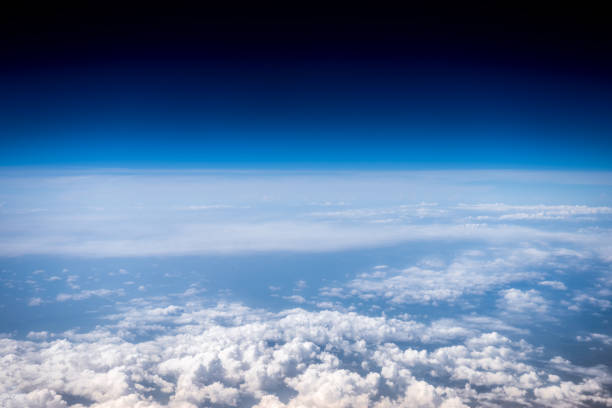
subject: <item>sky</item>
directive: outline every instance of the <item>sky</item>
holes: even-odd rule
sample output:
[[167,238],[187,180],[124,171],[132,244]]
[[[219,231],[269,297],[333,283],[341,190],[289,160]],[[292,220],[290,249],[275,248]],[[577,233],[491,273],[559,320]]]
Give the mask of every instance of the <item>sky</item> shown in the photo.
[[604,13],[499,10],[491,8],[396,11],[358,10],[313,14],[311,10],[208,10],[55,5],[33,10],[6,11],[0,28],[0,406],[10,408],[174,408],[601,407],[612,406],[612,211],[612,52]]
[[105,7],[86,9],[43,9],[6,15],[3,34],[1,115],[4,165],[218,168],[542,168],[609,169],[612,89],[607,20],[583,13],[513,13],[509,10],[443,10],[435,13],[418,10],[397,14],[355,9],[343,16],[299,12],[280,13],[231,14],[218,10],[189,14],[188,10],[124,9],[121,14]]

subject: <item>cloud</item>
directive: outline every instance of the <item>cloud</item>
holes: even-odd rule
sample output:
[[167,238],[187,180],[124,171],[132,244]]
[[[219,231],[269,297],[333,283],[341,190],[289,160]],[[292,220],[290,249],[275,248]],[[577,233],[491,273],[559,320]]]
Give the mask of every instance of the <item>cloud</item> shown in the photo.
[[534,313],[545,314],[549,308],[549,302],[543,298],[537,290],[532,289],[524,291],[518,289],[512,288],[498,292],[502,298],[498,299],[497,306],[505,312],[514,313]]
[[318,218],[342,219],[359,220],[368,219],[374,221],[390,221],[390,222],[420,218],[435,218],[444,216],[448,214],[448,209],[436,208],[437,204],[432,204],[420,203],[422,204],[410,205],[404,204],[399,206],[380,208],[360,208],[346,209],[334,211],[318,212],[314,212],[308,213],[308,216]]
[[75,290],[80,288],[80,286],[74,283],[79,279],[78,275],[69,275],[66,280],[67,285],[72,289],[76,289]]
[[[134,171],[125,173],[98,170],[76,175],[68,172],[54,176],[29,175],[27,181],[9,172],[0,172],[0,190],[11,192],[15,207],[26,207],[39,198],[39,192],[43,190],[47,212],[16,214],[0,214],[0,256],[39,255],[58,255],[102,257],[186,255],[274,251],[318,252],[391,245],[405,242],[478,240],[492,243],[549,240],[586,247],[609,257],[612,235],[608,229],[580,230],[570,226],[552,231],[545,225],[533,224],[530,228],[511,218],[513,214],[520,214],[567,217],[592,217],[609,221],[611,207],[590,205],[561,205],[455,204],[465,198],[502,199],[515,196],[515,191],[499,181],[516,180],[531,184],[541,180],[557,184],[574,180],[576,185],[587,184],[595,186],[594,191],[606,187],[608,174],[593,174],[550,172],[330,172],[270,172],[190,172],[186,173]],[[355,202],[361,207],[343,206],[343,210],[314,214],[310,212],[312,202]],[[538,183],[542,193],[531,199],[546,198],[552,193]],[[407,202],[405,191],[411,191],[410,197],[419,197],[418,202]],[[509,218],[491,223],[488,217],[492,216]],[[70,197],[70,206],[65,206],[65,197]],[[185,205],[186,203],[210,202],[214,203]],[[207,211],[225,208],[232,211]]]
[[588,217],[612,214],[612,207],[604,206],[570,205],[511,205],[499,203],[493,204],[460,204],[457,208],[470,211],[492,213],[506,213],[499,216],[499,220],[558,220],[567,219],[573,217]]
[[[289,408],[318,407],[420,407],[611,405],[609,368],[602,366],[580,367],[563,357],[548,359],[560,351],[533,346],[522,338],[537,334],[531,326],[517,327],[520,316],[555,317],[553,306],[594,307],[599,314],[610,310],[607,264],[612,258],[609,207],[598,205],[610,187],[610,174],[469,172],[455,176],[450,172],[387,173],[279,174],[244,173],[94,174],[82,176],[16,179],[0,174],[0,188],[9,192],[16,208],[30,208],[43,190],[47,212],[0,213],[0,255],[44,254],[97,257],[211,254],[286,251],[307,253],[362,248],[388,247],[351,260],[350,265],[364,259],[366,264],[319,280],[298,272],[279,281],[261,281],[275,296],[293,302],[290,309],[272,312],[234,304],[204,305],[197,302],[230,295],[212,285],[207,296],[189,282],[173,296],[144,299],[120,298],[116,310],[92,330],[32,331],[24,338],[0,338],[0,406],[42,406],[79,408],[241,406]],[[96,280],[66,274],[66,288],[54,300],[64,302],[128,295],[130,291],[113,287],[85,289]],[[524,205],[455,204],[477,198],[484,203],[516,199],[516,179],[535,187]],[[590,185],[584,205],[534,205],[529,202],[570,202],[577,196],[558,187],[567,184]],[[608,334],[582,331],[579,346],[605,348],[611,344]],[[124,277],[116,280],[135,282],[132,288],[159,294],[155,278],[142,282]],[[588,287],[565,287],[576,280],[572,273],[580,273]],[[49,272],[26,276],[34,284],[43,283]],[[312,203],[324,203],[327,211],[312,212]],[[405,202],[415,196],[436,204]],[[114,263],[104,271],[126,272]],[[131,273],[142,269],[124,261]],[[29,298],[31,305],[43,303],[43,298]],[[20,285],[13,277],[3,284]],[[498,306],[479,314],[493,302]],[[325,286],[316,293],[318,280]]]
[[77,293],[68,294],[64,293],[61,293],[56,296],[56,301],[62,302],[70,300],[77,301],[88,299],[94,297],[121,296],[125,294],[123,289],[98,289],[94,290],[83,290]]
[[[208,308],[195,304],[155,307],[141,304],[109,317],[109,324],[88,332],[78,333],[73,331],[51,335],[32,334],[28,340],[0,339],[0,402],[6,407],[66,407],[69,400],[89,401],[86,405],[99,408],[120,407],[187,407],[209,405],[297,408],[306,406],[327,407],[457,407],[513,404],[555,406],[577,404],[590,400],[612,405],[612,400],[604,385],[608,375],[599,369],[579,368],[562,359],[551,366],[551,371],[529,365],[538,358],[538,351],[523,341],[514,341],[496,332],[484,332],[474,327],[463,328],[460,321],[425,324],[410,320],[367,316],[351,312],[325,311],[315,312],[293,309],[272,313],[235,304],[222,304]],[[576,382],[563,378],[567,369],[581,373],[582,379]],[[131,340],[134,333],[156,333],[140,343]]]
[[[150,231],[151,227],[118,218],[115,222],[123,224],[124,234],[116,234],[108,220],[101,220],[86,226],[80,221],[74,220],[65,225],[52,227],[62,229],[63,236],[48,239],[40,236],[26,236],[16,240],[7,236],[0,236],[0,255],[9,256],[28,254],[47,254],[98,257],[113,256],[189,255],[196,254],[279,251],[310,252],[334,251],[353,248],[376,247],[402,242],[449,239],[458,241],[467,240],[479,240],[497,242],[508,242],[531,238],[577,241],[599,241],[607,238],[597,236],[605,233],[592,234],[587,237],[582,234],[549,233],[519,226],[490,226],[482,224],[436,225],[377,225],[371,224],[349,225],[332,224],[324,222],[304,222],[291,219],[280,221],[237,223],[231,220],[224,224],[195,222],[174,224],[167,227],[167,233],[163,234],[159,231]],[[81,236],[70,225],[79,225]]]
[[393,303],[411,303],[432,304],[440,301],[453,302],[466,295],[482,294],[496,287],[517,281],[532,280],[538,277],[540,273],[534,272],[542,265],[554,262],[556,255],[552,252],[529,247],[508,249],[498,248],[480,252],[464,251],[447,263],[437,260],[425,259],[410,267],[400,270],[388,268],[370,273],[360,274],[357,278],[352,280],[343,288],[324,288],[319,292],[323,296],[334,296],[338,297],[357,296],[363,299],[385,299]]
[[596,307],[604,311],[612,308],[612,302],[607,299],[603,299],[592,296],[585,293],[580,293],[573,298],[573,301],[577,303],[569,307],[570,310],[576,310],[574,311],[580,310],[581,306],[585,304],[591,305]]
[[542,281],[537,283],[540,285],[545,286],[547,286],[557,290],[563,290],[563,291],[567,290],[567,288],[563,282],[557,281]]
[[38,306],[42,304],[43,302],[43,300],[39,297],[32,297],[34,298],[30,298],[28,302],[28,306]]
[[587,336],[577,336],[577,340],[581,342],[590,342],[595,341],[600,342],[607,346],[612,346],[612,336],[609,336],[605,334],[597,333],[591,333]]
[[38,389],[27,393],[11,395],[0,395],[0,405],[6,408],[65,408],[69,406],[62,398],[62,397],[53,391],[48,389]]
[[233,208],[235,207],[231,205],[215,204],[211,204],[209,205],[191,205],[183,207],[178,207],[179,210],[196,211],[208,210],[219,209],[226,209]]
[[306,301],[306,300],[303,296],[297,295],[292,295],[290,296],[284,296],[283,298],[287,300],[289,300],[296,303],[305,303]]
[[568,407],[573,407],[585,404],[590,405],[599,405],[610,406],[612,403],[609,398],[598,396],[603,387],[598,382],[589,379],[579,384],[568,382],[563,382],[559,385],[553,385],[537,388],[533,390],[537,402],[545,406]]

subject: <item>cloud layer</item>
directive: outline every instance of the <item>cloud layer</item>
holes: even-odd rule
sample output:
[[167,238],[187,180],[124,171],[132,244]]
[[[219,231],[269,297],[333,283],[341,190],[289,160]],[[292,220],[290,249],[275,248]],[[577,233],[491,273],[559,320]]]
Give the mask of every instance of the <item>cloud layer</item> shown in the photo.
[[157,172],[115,171],[52,175],[0,172],[0,313],[6,320],[0,335],[0,407],[146,408],[245,407],[305,408],[310,407],[429,407],[522,406],[545,407],[612,406],[610,365],[612,292],[612,179],[609,173],[509,172],[389,172],[373,173]]
[[[38,174],[0,172],[0,256],[39,254],[86,256],[141,256],[280,251],[325,251],[391,245],[403,242],[441,239],[499,241],[514,241],[539,237],[588,244],[611,256],[612,235],[606,226],[612,219],[612,207],[600,204],[611,190],[609,173],[516,172],[490,171],[436,172],[269,172],[193,172],[107,171],[73,173],[67,172],[43,177]],[[536,203],[506,204],[516,200],[516,183],[533,192],[527,198]],[[564,228],[552,231],[537,222],[565,222]],[[582,202],[574,205],[573,189],[580,189]],[[581,223],[600,227],[586,231]]]
[[[188,407],[211,406],[304,407],[453,407],[501,405],[512,402],[532,406],[566,407],[595,403],[612,405],[612,399],[605,389],[612,379],[604,368],[585,369],[582,380],[570,380],[566,371],[576,368],[560,357],[547,361],[540,351],[523,341],[515,341],[495,331],[483,331],[456,323],[423,324],[413,320],[396,319],[333,311],[310,312],[300,309],[272,313],[247,308],[237,304],[222,304],[212,307],[191,305],[155,307],[145,305],[135,306],[111,317],[111,322],[90,332],[32,333],[29,340],[0,339],[1,404],[6,407]],[[146,341],[135,341],[141,336],[149,337]]]

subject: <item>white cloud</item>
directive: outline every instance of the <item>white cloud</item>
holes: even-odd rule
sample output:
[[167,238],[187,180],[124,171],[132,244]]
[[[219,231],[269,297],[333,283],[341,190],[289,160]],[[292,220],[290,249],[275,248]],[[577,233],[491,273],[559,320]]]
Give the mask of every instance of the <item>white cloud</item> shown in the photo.
[[[475,196],[482,200],[510,198],[516,193],[499,181],[515,180],[532,183],[541,180],[558,184],[574,180],[577,185],[607,186],[609,174],[596,174],[541,172],[340,172],[323,173],[311,172],[191,172],[185,173],[136,171],[125,174],[99,170],[77,175],[71,173],[41,177],[30,175],[27,179],[0,171],[0,191],[13,191],[14,207],[26,207],[39,197],[32,192],[45,191],[45,203],[50,211],[15,215],[0,214],[0,255],[45,254],[106,257],[111,256],[177,255],[263,251],[330,251],[429,240],[479,240],[497,243],[555,239],[570,244],[580,244],[609,257],[612,233],[605,229],[586,231],[567,226],[564,230],[547,231],[545,226],[529,227],[512,224],[512,218],[496,224],[466,222],[465,216],[478,217],[483,212],[510,217],[516,213],[552,215],[562,217],[610,217],[612,207],[588,205],[544,205],[470,204],[457,207],[455,203]],[[308,214],[312,202],[355,202],[362,207],[322,213],[315,217]],[[406,202],[407,197],[421,197],[427,202]],[[239,209],[239,211],[207,211],[219,208]],[[66,206],[64,197],[71,197],[70,206]],[[204,203],[185,206],[185,202]],[[549,197],[544,191],[539,197]]]
[[[32,334],[29,338],[36,341],[0,339],[0,402],[6,407],[65,407],[70,396],[90,401],[95,408],[160,407],[187,407],[209,405],[297,408],[306,406],[329,407],[457,407],[514,404],[532,405],[536,402],[552,407],[560,403],[570,405],[590,401],[612,404],[603,382],[608,380],[604,371],[573,366],[563,358],[553,363],[562,370],[551,372],[529,365],[539,354],[524,341],[514,341],[498,333],[462,327],[460,322],[440,322],[428,325],[412,321],[332,311],[310,312],[299,309],[286,310],[276,314],[233,304],[221,304],[210,309],[196,305],[153,307],[142,304],[110,317],[110,324],[85,333],[68,332],[55,335]],[[581,373],[583,379],[576,383],[560,377],[566,368]],[[131,341],[132,333],[159,333],[143,343]]]
[[426,259],[414,266],[401,270],[387,269],[361,275],[347,284],[345,288],[324,288],[319,292],[323,296],[345,297],[349,295],[358,296],[364,299],[378,299],[382,298],[394,303],[433,303],[441,301],[452,302],[467,294],[482,294],[496,287],[513,282],[534,279],[540,274],[528,270],[537,270],[540,265],[554,261],[554,254],[539,249],[527,247],[518,249],[498,249],[482,252],[465,251],[447,264],[438,260]]
[[537,283],[540,285],[550,287],[554,289],[561,290],[565,291],[567,288],[563,282],[557,281],[541,281]]
[[67,285],[72,289],[76,289],[75,290],[80,288],[80,286],[75,283],[78,279],[79,278],[78,275],[69,275],[66,280]]
[[292,295],[290,296],[284,296],[283,298],[287,300],[289,300],[296,303],[305,303],[306,301],[306,300],[303,296],[297,295]]
[[574,305],[570,306],[570,310],[580,310],[581,305],[587,304],[598,308],[605,311],[612,307],[612,302],[607,299],[603,299],[592,296],[585,293],[581,293],[573,298],[573,301],[576,302]]
[[537,290],[532,289],[524,291],[518,289],[512,288],[506,290],[500,291],[501,298],[498,299],[497,306],[505,312],[516,313],[536,313],[543,314],[547,312],[549,308],[549,302],[543,298]]
[[39,297],[32,297],[34,298],[30,298],[28,302],[28,306],[38,306],[42,304],[43,302],[43,300]]
[[228,209],[233,208],[235,207],[231,205],[217,204],[211,204],[207,205],[190,205],[182,207],[181,207],[176,208],[180,210],[195,211],[209,210],[220,209]]
[[77,293],[68,294],[66,293],[61,293],[56,296],[56,300],[62,302],[70,300],[77,301],[88,299],[92,297],[98,297],[117,296],[117,295],[121,296],[125,293],[123,289],[97,289],[95,290],[83,290]]
[[605,334],[597,333],[591,333],[587,336],[577,336],[577,340],[581,342],[588,342],[595,341],[603,343],[603,344],[608,346],[612,346],[612,336],[609,336]]
[[48,389],[37,389],[27,393],[0,395],[0,406],[7,408],[64,408],[68,407],[67,403],[62,398],[62,397],[53,391]]
[[612,207],[604,206],[570,205],[512,205],[499,203],[493,204],[462,204],[458,206],[458,209],[482,212],[497,213],[507,213],[497,217],[501,220],[555,220],[566,219],[572,217],[582,217],[589,216],[608,215],[612,214]]
[[596,381],[590,379],[578,384],[567,382],[563,382],[559,385],[552,385],[534,389],[534,393],[537,402],[546,406],[557,407],[573,407],[586,404],[588,405],[595,404],[607,406],[611,406],[612,402],[610,398],[598,396],[603,387]]
[[44,340],[48,338],[49,337],[49,333],[46,331],[41,331],[37,332],[29,332],[26,337],[29,339],[38,340]]
[[69,225],[79,225],[81,236],[76,235],[77,231],[71,231],[71,226],[62,225],[61,229],[64,234],[61,238],[23,237],[18,240],[0,236],[0,255],[45,254],[87,256],[138,256],[277,251],[316,252],[379,246],[402,242],[448,239],[459,241],[468,239],[496,242],[511,242],[523,239],[554,239],[575,242],[604,242],[610,234],[606,232],[588,235],[577,233],[552,233],[519,226],[490,226],[485,224],[421,225],[387,225],[369,224],[345,225],[322,222],[304,222],[291,219],[281,221],[237,223],[232,221],[222,224],[218,222],[204,223],[200,222],[178,223],[166,227],[167,233],[150,231],[151,227],[118,218],[115,222],[124,224],[125,234],[115,234],[111,227],[114,223],[104,219],[85,227],[83,222],[76,220]]

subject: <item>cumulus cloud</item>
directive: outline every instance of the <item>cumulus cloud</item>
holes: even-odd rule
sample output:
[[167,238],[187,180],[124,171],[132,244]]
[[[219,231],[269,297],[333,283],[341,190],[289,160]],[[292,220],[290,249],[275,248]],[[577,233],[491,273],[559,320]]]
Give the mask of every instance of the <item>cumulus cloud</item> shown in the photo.
[[0,403],[3,407],[10,408],[65,408],[69,406],[62,398],[62,397],[53,391],[48,389],[37,389],[30,392],[11,395],[12,394],[0,395]]
[[516,313],[538,313],[543,314],[547,312],[549,307],[549,302],[541,296],[537,290],[532,289],[523,291],[515,288],[499,291],[500,299],[498,299],[497,306],[505,312]]
[[[308,407],[459,407],[514,403],[554,407],[592,401],[612,405],[612,401],[604,385],[606,378],[601,370],[584,369],[582,381],[565,380],[563,368],[572,364],[562,359],[559,368],[549,371],[530,365],[539,352],[524,341],[515,341],[498,333],[460,327],[461,322],[424,324],[415,321],[332,311],[309,312],[298,308],[272,313],[235,304],[222,304],[208,308],[193,304],[182,306],[153,307],[141,305],[109,317],[109,324],[84,333],[32,334],[28,340],[0,339],[0,402],[7,407],[67,407],[72,400],[97,408],[150,407],[245,406],[289,408]],[[130,340],[134,332],[158,333],[142,343]]]
[[466,251],[460,254],[447,264],[438,260],[426,259],[411,267],[400,270],[384,269],[362,274],[348,283],[346,287],[322,288],[320,295],[340,297],[358,296],[364,299],[385,299],[393,303],[416,303],[429,304],[442,301],[452,302],[465,295],[480,294],[499,286],[514,282],[534,279],[540,275],[536,271],[540,265],[554,262],[555,255],[548,251],[527,247],[529,248],[498,249],[478,252]]
[[29,332],[26,337],[29,339],[38,340],[43,340],[49,337],[49,333],[46,331],[40,331],[36,332],[32,331],[33,332]]
[[595,381],[589,379],[579,384],[568,382],[563,382],[559,385],[551,385],[537,388],[533,390],[537,402],[545,406],[568,407],[573,407],[581,405],[597,405],[611,406],[610,398],[601,397],[598,395],[603,388],[601,384]]
[[612,308],[612,302],[607,299],[598,298],[585,293],[580,293],[573,298],[574,304],[569,307],[570,310],[578,311],[585,305],[593,306],[605,311]]
[[296,303],[305,303],[306,301],[306,300],[303,296],[299,295],[292,295],[290,296],[285,296],[283,297],[284,299],[292,301]]
[[589,335],[585,336],[577,336],[577,340],[581,342],[591,342],[593,341],[600,342],[607,346],[612,346],[612,336],[600,333],[590,333]]

